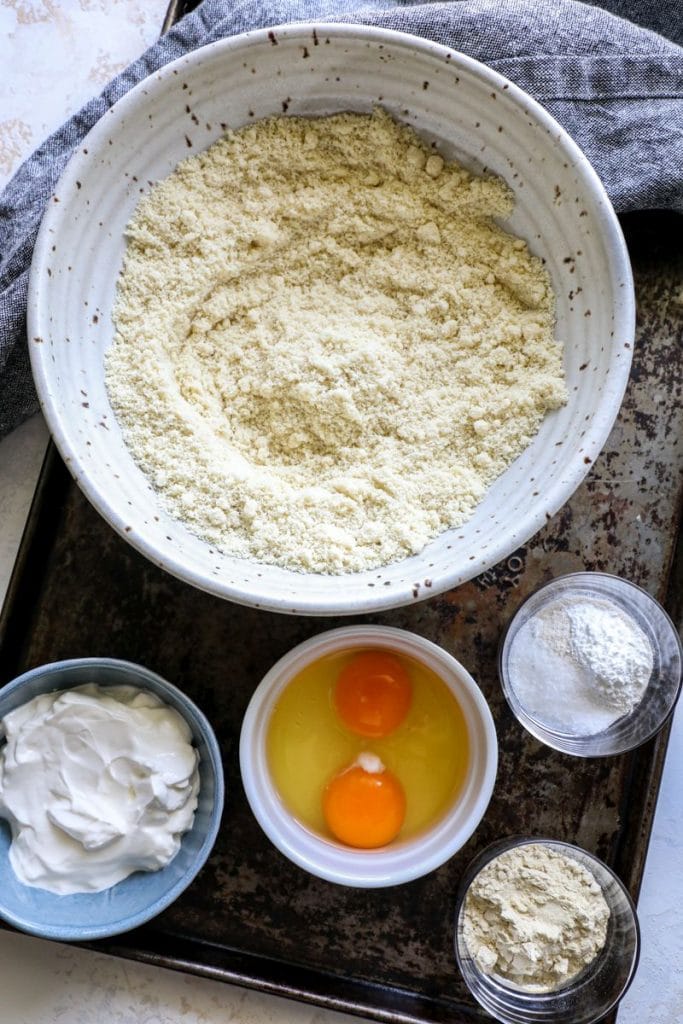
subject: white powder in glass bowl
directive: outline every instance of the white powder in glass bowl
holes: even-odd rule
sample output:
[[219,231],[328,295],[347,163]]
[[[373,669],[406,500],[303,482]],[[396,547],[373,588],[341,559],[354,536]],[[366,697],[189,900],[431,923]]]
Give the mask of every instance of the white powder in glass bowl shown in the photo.
[[511,643],[507,669],[510,686],[527,713],[548,728],[574,735],[593,735],[604,730],[633,709],[642,698],[653,671],[654,657],[651,641],[635,619],[613,601],[587,596],[563,597],[548,601],[519,628]]

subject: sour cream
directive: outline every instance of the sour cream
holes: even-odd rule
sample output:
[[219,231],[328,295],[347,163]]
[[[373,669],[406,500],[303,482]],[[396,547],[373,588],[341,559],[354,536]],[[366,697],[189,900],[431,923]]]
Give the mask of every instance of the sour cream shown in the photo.
[[90,684],[39,696],[6,715],[0,724],[0,738],[7,741],[0,749],[0,815],[8,820],[13,834],[8,858],[20,882],[59,894],[101,891],[139,870],[151,871],[164,867],[178,852],[182,834],[192,826],[199,788],[198,757],[188,725],[181,716],[152,693],[129,686],[102,687]]

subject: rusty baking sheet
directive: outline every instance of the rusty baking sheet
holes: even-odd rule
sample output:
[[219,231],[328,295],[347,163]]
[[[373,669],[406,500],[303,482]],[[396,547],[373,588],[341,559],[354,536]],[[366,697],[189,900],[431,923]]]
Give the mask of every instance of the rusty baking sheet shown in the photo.
[[[52,446],[49,450],[0,621],[0,685],[32,666],[63,658],[93,655],[120,657],[140,662],[175,683],[200,705],[213,724],[223,753],[227,790],[223,824],[209,863],[175,904],[145,927],[89,947],[389,1022],[469,1024],[490,1020],[473,1002],[459,976],[453,954],[453,901],[465,864],[493,839],[518,833],[546,835],[575,842],[599,855],[619,873],[635,898],[640,884],[669,729],[629,756],[582,761],[545,748],[522,730],[505,705],[496,674],[497,645],[503,628],[523,599],[542,582],[571,570],[594,569],[623,575],[657,596],[678,621],[674,595],[680,592],[681,557],[675,558],[682,480],[682,261],[676,247],[682,220],[655,214],[625,219],[635,273],[639,315],[632,376],[621,413],[603,452],[580,489],[540,533],[501,564],[451,592],[403,609],[349,620],[288,617],[241,607],[199,592],[155,567],[118,537],[83,498]],[[253,690],[271,664],[294,644],[343,621],[373,621],[413,630],[440,644],[462,661],[479,683],[493,711],[499,739],[500,765],[495,793],[484,820],[466,847],[440,869],[413,883],[374,892],[341,888],[308,875],[285,859],[263,836],[246,803],[239,777],[238,742],[241,719]],[[190,5],[172,4],[171,18]]]
[[666,595],[675,549],[681,486],[681,263],[671,248],[680,225],[669,216],[633,218],[627,225],[637,284],[639,323],[632,377],[617,424],[585,483],[545,529],[501,564],[451,592],[405,608],[372,616],[372,620],[416,631],[449,649],[475,676],[492,708],[500,743],[500,767],[494,796],[483,822],[465,848],[442,868],[410,884],[373,892],[345,889],[309,876],[280,855],[260,831],[246,803],[239,778],[238,741],[241,719],[252,691],[271,664],[294,644],[343,620],[290,617],[240,607],[195,590],[157,568],[121,540],[85,500],[53,449],[49,451],[0,624],[0,685],[32,666],[67,657],[106,655],[139,661],[178,685],[202,707],[214,725],[224,757],[228,797],[222,827],[210,861],[177,903],[144,928],[90,946],[113,953],[241,984],[386,1021],[469,1022],[487,1019],[474,1005],[458,975],[453,954],[453,902],[459,879],[468,860],[495,838],[520,833],[546,835],[577,842],[612,864],[636,897],[639,888],[668,731],[629,756],[583,761],[549,750],[527,735],[508,712],[496,676],[496,651],[502,629],[525,596],[542,582],[565,572],[587,568],[618,573],[645,587],[678,614]]

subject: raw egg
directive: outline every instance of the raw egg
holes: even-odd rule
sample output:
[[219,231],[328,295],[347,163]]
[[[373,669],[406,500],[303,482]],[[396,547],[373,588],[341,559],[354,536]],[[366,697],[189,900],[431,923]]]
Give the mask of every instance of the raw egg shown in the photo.
[[[452,691],[438,675],[417,659],[379,647],[334,652],[310,663],[288,682],[275,702],[267,728],[267,754],[271,776],[285,807],[305,828],[353,847],[372,848],[412,837],[435,824],[457,798],[466,776],[470,753],[468,731],[462,710]],[[368,764],[379,762],[382,770],[368,770]]]
[[323,795],[323,812],[326,823],[334,837],[348,845],[361,848],[373,848],[385,845],[397,837],[405,818],[406,800],[402,785],[394,775],[387,770],[379,758],[364,752],[352,765],[335,775],[325,788]]
[[354,657],[340,672],[334,690],[334,701],[338,714],[347,727],[359,735],[376,738],[386,736],[400,725],[409,710],[412,698],[412,685],[407,671],[399,659],[393,653],[378,650],[362,652]]

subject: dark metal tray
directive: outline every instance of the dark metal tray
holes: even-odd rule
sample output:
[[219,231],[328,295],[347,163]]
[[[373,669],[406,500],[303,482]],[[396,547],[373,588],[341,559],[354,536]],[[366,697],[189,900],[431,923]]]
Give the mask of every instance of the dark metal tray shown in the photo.
[[0,685],[31,666],[67,657],[103,655],[137,660],[177,684],[200,705],[214,725],[223,754],[228,789],[223,824],[211,859],[190,887],[172,907],[142,929],[90,946],[115,954],[199,974],[386,1021],[468,1023],[490,1019],[476,1007],[459,977],[453,954],[453,903],[467,861],[495,838],[520,833],[547,835],[572,841],[598,854],[619,873],[634,897],[638,894],[669,729],[630,755],[599,760],[574,759],[549,750],[527,735],[508,712],[496,676],[496,652],[501,631],[524,597],[541,583],[564,572],[590,568],[620,574],[646,588],[665,604],[676,621],[681,559],[674,560],[681,492],[681,306],[675,303],[682,265],[674,246],[682,224],[673,217],[650,215],[625,220],[636,277],[639,312],[638,336],[630,385],[616,427],[582,487],[542,531],[506,561],[454,591],[372,619],[422,633],[455,654],[475,676],[491,706],[499,735],[500,767],[494,796],[481,826],[464,849],[438,871],[410,884],[372,892],[347,889],[317,880],[291,864],[270,845],[252,817],[240,783],[237,752],[240,723],[252,691],[271,664],[292,645],[341,621],[286,617],[236,606],[202,593],[165,574],[122,541],[85,501],[52,446],[47,456],[0,621]]
[[461,982],[453,958],[453,901],[459,880],[468,859],[494,839],[515,833],[542,834],[577,842],[612,864],[636,897],[640,883],[666,744],[667,730],[632,754],[599,760],[579,760],[551,751],[527,735],[508,712],[496,677],[496,652],[501,630],[521,601],[538,584],[561,573],[586,568],[615,572],[641,584],[678,614],[670,600],[679,588],[666,586],[674,553],[681,484],[681,343],[671,316],[678,279],[673,255],[663,238],[667,220],[653,217],[631,221],[629,235],[636,273],[640,320],[632,377],[617,426],[583,486],[545,529],[503,563],[450,593],[373,618],[424,634],[454,653],[474,675],[492,707],[500,742],[500,766],[495,794],[482,824],[464,850],[436,872],[410,884],[373,892],[344,889],[311,877],[284,859],[262,835],[246,804],[239,777],[237,750],[241,718],[253,689],[272,662],[294,644],[341,621],[280,616],[233,605],[197,591],[159,570],[121,540],[86,502],[52,447],[48,454],[0,622],[0,684],[33,665],[63,658],[98,654],[141,662],[179,685],[205,710],[215,727],[224,758],[228,794],[222,828],[209,863],[178,902],[144,928],[92,946],[108,952],[242,984],[387,1021],[459,1022],[483,1020]]

